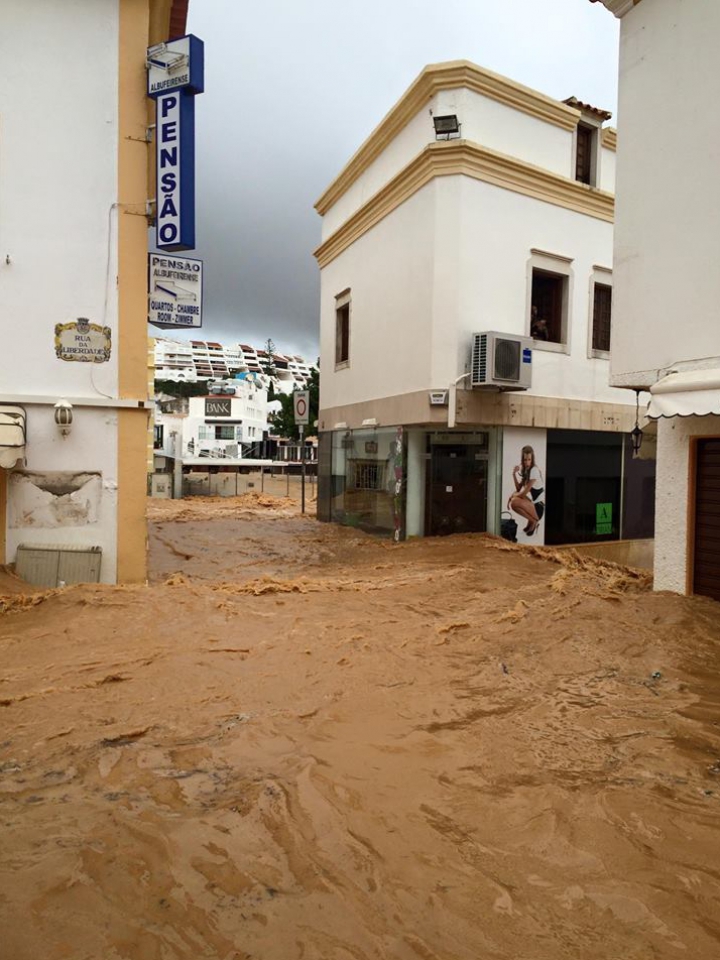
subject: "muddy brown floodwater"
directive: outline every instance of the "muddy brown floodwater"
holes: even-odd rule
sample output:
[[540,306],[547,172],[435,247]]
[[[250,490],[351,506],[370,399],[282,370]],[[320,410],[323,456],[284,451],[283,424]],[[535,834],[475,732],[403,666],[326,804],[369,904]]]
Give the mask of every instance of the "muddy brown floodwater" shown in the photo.
[[0,955],[6,960],[652,960],[718,960],[720,949],[720,606],[709,600],[651,593],[643,573],[479,536],[461,536],[395,545],[299,516],[293,503],[252,496],[232,500],[150,504],[150,587],[79,586],[39,593],[0,574],[0,824]]

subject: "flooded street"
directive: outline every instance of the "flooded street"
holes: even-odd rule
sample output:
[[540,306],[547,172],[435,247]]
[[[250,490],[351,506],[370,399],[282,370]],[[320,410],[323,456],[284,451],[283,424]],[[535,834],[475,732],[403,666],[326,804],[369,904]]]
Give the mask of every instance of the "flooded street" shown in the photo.
[[0,816],[3,832],[0,878],[1,955],[8,960],[578,960],[716,959],[720,954],[720,607],[712,601],[650,592],[647,575],[549,550],[519,548],[490,537],[469,535],[396,544],[299,516],[294,502],[252,495],[234,500],[152,501],[149,506],[151,582],[148,587],[77,586],[34,594],[8,574],[0,574]]

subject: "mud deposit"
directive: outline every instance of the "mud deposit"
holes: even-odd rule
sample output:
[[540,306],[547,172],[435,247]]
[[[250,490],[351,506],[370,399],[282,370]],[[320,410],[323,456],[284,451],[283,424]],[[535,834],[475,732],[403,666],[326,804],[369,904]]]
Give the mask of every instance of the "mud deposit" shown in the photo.
[[0,576],[0,823],[0,955],[9,960],[551,960],[715,960],[720,954],[720,607],[708,600],[651,594],[642,574],[470,535],[395,546],[299,517],[292,503],[264,506],[258,497],[239,501],[152,505],[150,587],[79,586],[34,595],[8,575]]

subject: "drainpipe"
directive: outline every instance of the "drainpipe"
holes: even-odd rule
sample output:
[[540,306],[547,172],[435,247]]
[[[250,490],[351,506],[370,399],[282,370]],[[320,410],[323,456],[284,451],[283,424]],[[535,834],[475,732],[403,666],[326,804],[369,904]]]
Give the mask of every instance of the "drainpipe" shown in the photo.
[[467,372],[455,379],[450,385],[449,390],[448,413],[448,428],[451,429],[455,427],[456,421],[457,385],[462,381],[470,376],[470,372]]

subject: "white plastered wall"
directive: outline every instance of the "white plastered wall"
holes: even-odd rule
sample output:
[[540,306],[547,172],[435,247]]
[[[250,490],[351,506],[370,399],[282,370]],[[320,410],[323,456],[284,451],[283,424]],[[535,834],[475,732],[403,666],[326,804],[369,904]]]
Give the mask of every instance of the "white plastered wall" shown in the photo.
[[720,34],[720,4],[713,1],[645,0],[623,16],[621,32],[617,200],[614,267],[615,284],[612,374],[617,383],[650,385],[670,366],[720,356],[717,309],[720,302],[720,231],[717,224],[720,207],[720,130],[713,107],[720,99],[720,72],[717,65],[717,39]]
[[[435,202],[436,182],[427,185],[327,265],[321,272],[321,311],[320,344],[322,365],[320,409],[425,389],[430,379],[430,352],[433,293]],[[351,292],[349,364],[343,369],[335,370],[336,296],[348,288]]]
[[[72,521],[73,503],[78,507],[78,514],[82,514],[86,496],[95,500],[96,490],[82,491],[55,498],[34,484],[18,485],[9,474],[7,561],[13,563],[19,544],[100,546],[102,550],[101,581],[107,583],[116,582],[117,522],[117,411],[110,409],[75,407],[71,433],[63,438],[54,421],[53,408],[43,406],[27,406],[27,464],[24,471],[30,479],[37,479],[40,485],[45,474],[55,478],[59,474],[100,473],[99,494],[88,521]],[[43,501],[48,502],[48,509],[33,514],[29,511]]]
[[[609,387],[609,361],[588,356],[591,309],[590,283],[596,266],[611,263],[612,224],[461,176],[436,178],[321,270],[321,351],[324,361],[321,389],[321,409],[420,390],[443,389],[468,369],[471,333],[489,330],[528,335],[533,248],[569,258],[571,301],[569,305],[570,334],[567,353],[534,350],[532,395],[633,404],[635,396],[627,391]],[[346,369],[334,370],[335,324],[335,295],[351,288],[350,364]]]
[[[573,138],[572,132],[464,88],[439,91],[394,138],[324,216],[322,227],[322,240],[326,240],[354,213],[394,177],[429,144],[436,141],[432,116],[456,114],[460,122],[462,138],[546,169],[565,177],[571,177]],[[613,190],[612,185],[602,188]]]
[[691,417],[662,418],[658,422],[656,507],[654,570],[654,587],[658,590],[668,590],[681,593],[687,593],[688,548],[692,518],[688,516],[689,482],[691,471],[691,438],[720,435],[720,417]]
[[[27,526],[8,529],[7,560],[13,561],[18,543],[76,543],[103,547],[102,580],[115,580],[117,479],[117,414],[113,410],[76,405],[71,435],[63,440],[53,420],[53,404],[60,398],[94,400],[117,396],[117,240],[118,114],[118,0],[101,0],[80,4],[53,3],[48,0],[3,0],[0,39],[0,314],[4,347],[0,352],[0,395],[22,405],[25,397],[47,397],[47,405],[27,403],[27,470],[41,474],[90,472],[101,474],[101,496],[96,520],[71,525],[66,515],[55,528]],[[55,326],[82,317],[112,329],[111,361],[100,364],[61,361],[54,353]],[[8,515],[19,516],[18,503],[9,503]],[[9,497],[19,487],[12,482]]]
[[434,386],[446,384],[466,368],[472,333],[492,330],[529,336],[533,250],[568,259],[570,263],[541,255],[543,266],[567,273],[569,289],[567,353],[551,352],[534,345],[532,395],[622,403],[634,403],[634,395],[609,386],[609,361],[589,356],[589,336],[592,320],[589,284],[597,265],[611,265],[613,224],[465,177],[452,178],[458,184],[461,215],[460,258],[456,282],[459,293],[457,333],[455,343],[446,338],[446,350],[436,351],[433,360]]

